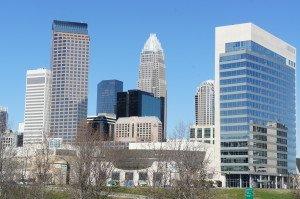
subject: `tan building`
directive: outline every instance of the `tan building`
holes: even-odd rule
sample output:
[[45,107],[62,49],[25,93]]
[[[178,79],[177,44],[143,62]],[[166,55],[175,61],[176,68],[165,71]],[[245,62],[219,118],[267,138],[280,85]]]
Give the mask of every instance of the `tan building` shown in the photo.
[[162,124],[160,120],[156,117],[150,116],[152,117],[129,117],[119,118],[115,124],[115,128],[114,141],[119,142],[155,142],[162,141]]

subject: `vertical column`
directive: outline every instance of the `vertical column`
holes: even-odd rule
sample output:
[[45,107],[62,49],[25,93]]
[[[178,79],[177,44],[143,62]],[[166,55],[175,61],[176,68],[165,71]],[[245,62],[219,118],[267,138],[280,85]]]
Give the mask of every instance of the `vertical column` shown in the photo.
[[272,188],[270,186],[271,184],[270,179],[270,175],[266,176],[268,177],[267,188]]
[[278,182],[277,177],[279,176],[275,176],[275,189],[278,189]]
[[252,188],[252,176],[253,175],[249,174],[249,187]]
[[260,182],[259,183],[259,188],[262,188],[262,175],[259,175]]
[[241,189],[242,187],[242,178],[240,173],[239,185]]

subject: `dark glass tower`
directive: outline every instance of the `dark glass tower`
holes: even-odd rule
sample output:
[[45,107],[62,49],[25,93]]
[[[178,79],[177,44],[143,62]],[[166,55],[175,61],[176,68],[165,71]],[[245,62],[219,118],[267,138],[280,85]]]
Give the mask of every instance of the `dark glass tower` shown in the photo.
[[97,87],[97,111],[96,109],[97,114],[104,113],[116,114],[116,113],[117,93],[123,91],[123,82],[118,80],[104,80],[100,82]]
[[130,90],[126,92],[119,92],[117,95],[117,118],[122,117],[127,117],[136,116],[140,117],[147,116],[155,116],[160,119],[163,125],[164,123],[164,98],[162,97],[160,98],[156,97],[151,93],[139,90]]

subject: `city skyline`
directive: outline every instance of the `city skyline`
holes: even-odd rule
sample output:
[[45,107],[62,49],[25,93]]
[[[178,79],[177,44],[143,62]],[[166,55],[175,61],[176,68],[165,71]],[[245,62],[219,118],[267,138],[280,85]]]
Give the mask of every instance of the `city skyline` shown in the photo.
[[[149,28],[144,28],[144,30],[138,33],[139,35],[138,39],[131,38],[130,41],[135,44],[131,46],[129,51],[123,54],[127,55],[131,53],[130,58],[125,68],[120,70],[120,75],[117,71],[122,67],[119,62],[119,67],[104,64],[100,64],[93,63],[92,69],[94,72],[105,67],[111,68],[111,72],[105,71],[108,73],[100,77],[93,74],[89,76],[93,79],[89,83],[89,115],[93,115],[95,109],[96,79],[98,82],[104,79],[115,78],[123,81],[127,89],[135,88],[136,78],[136,70],[138,66],[139,59],[138,54],[145,40],[150,32],[156,32],[160,38],[166,52],[168,72],[167,72],[169,87],[169,101],[171,100],[168,108],[173,109],[169,114],[169,129],[168,134],[170,135],[174,126],[178,121],[183,120],[186,122],[193,122],[194,111],[193,110],[193,100],[194,88],[203,80],[213,77],[213,53],[208,51],[213,51],[213,42],[214,34],[212,26],[225,25],[239,23],[242,19],[244,22],[251,21],[275,35],[298,47],[300,42],[296,42],[296,37],[289,36],[293,31],[297,30],[298,25],[292,26],[293,25],[284,26],[283,20],[279,21],[272,25],[268,25],[267,18],[263,20],[249,16],[247,20],[245,15],[245,17],[236,21],[233,19],[214,21],[204,28],[210,35],[207,43],[201,47],[201,41],[206,37],[196,28],[191,37],[200,47],[198,48],[192,47],[196,50],[189,55],[184,55],[185,58],[189,58],[194,61],[186,63],[181,59],[174,59],[174,51],[180,54],[181,50],[172,49],[172,46],[176,46],[175,39],[159,26],[155,31],[155,25]],[[18,88],[14,91],[19,94],[10,95],[10,91],[1,86],[5,94],[0,103],[3,106],[8,107],[11,122],[13,122],[16,127],[18,122],[22,121],[24,106],[24,90],[25,70],[32,68],[26,66],[33,65],[46,65],[50,68],[49,54],[50,32],[50,27],[49,18],[42,19],[44,24],[39,29],[39,34],[44,35],[38,41],[44,44],[34,46],[41,50],[43,45],[43,58],[34,59],[38,56],[33,56],[29,59],[25,59],[23,64],[13,61],[12,65],[4,58],[3,67],[9,66],[12,68],[2,68],[0,72],[4,71],[4,76],[7,76],[18,68],[22,68],[22,70],[16,72],[18,78],[15,82]],[[64,15],[59,12],[50,14],[52,19],[58,19],[74,21],[79,21],[83,20],[89,24],[91,28],[95,28],[97,24],[82,16],[73,16],[74,13],[69,12],[68,14]],[[192,78],[185,79],[185,84],[181,87],[177,84],[176,80],[184,77],[185,75]],[[102,37],[101,31],[91,34],[92,40]],[[173,8],[177,13],[186,14],[186,9],[190,8],[185,7],[181,10],[177,8]],[[100,59],[101,53],[97,54],[97,50],[92,53],[92,59]],[[95,49],[104,48],[104,51],[108,46],[103,47],[98,43],[93,43]],[[124,35],[125,34],[114,35],[117,43]],[[186,71],[182,71],[182,74],[174,74],[178,73],[180,65],[186,68]],[[176,112],[181,112],[184,111],[186,117],[181,117],[177,116]],[[180,100],[189,105],[177,105]],[[13,100],[10,103],[11,95],[20,102]],[[202,39],[200,41],[196,39],[199,35]],[[204,70],[204,76],[199,75]],[[21,33],[27,34],[26,29]],[[180,64],[173,64],[178,60]],[[299,130],[299,116],[297,120]],[[186,43],[191,46],[191,41]],[[20,53],[20,58],[25,58]],[[0,82],[4,85],[3,83],[6,78]],[[185,91],[187,86],[189,91]],[[274,6],[273,9],[279,9]],[[123,52],[117,52],[118,55]],[[162,15],[162,11],[158,12]],[[130,33],[126,30],[126,34]],[[128,68],[128,72],[124,71]],[[118,74],[114,77],[114,73]],[[193,75],[192,71],[196,72]]]

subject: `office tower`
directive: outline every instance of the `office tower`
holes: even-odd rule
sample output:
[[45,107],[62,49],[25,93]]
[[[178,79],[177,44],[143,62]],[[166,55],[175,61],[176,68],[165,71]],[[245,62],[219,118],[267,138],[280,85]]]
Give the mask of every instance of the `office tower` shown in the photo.
[[123,90],[123,82],[118,80],[104,80],[100,82],[97,87],[97,115],[101,113],[117,114],[116,113],[117,92],[122,92]]
[[215,100],[214,81],[212,80],[207,80],[209,81],[202,82],[198,88],[197,89],[195,96],[195,109],[196,125],[214,125],[214,113],[215,115],[214,106]]
[[164,98],[164,119],[163,123],[164,129],[163,137],[165,140],[166,136],[167,110],[167,89],[165,73],[165,59],[163,50],[159,41],[155,34],[150,34],[150,36],[146,42],[143,49],[141,53],[140,62],[139,72],[138,85],[138,89],[146,92],[153,93],[155,97],[160,97]]
[[134,90],[130,90],[126,92],[119,92],[117,95],[117,119],[121,117],[127,117],[136,116],[140,117],[147,116],[155,116],[159,118],[163,125],[164,123],[164,99],[155,97],[152,93],[144,92],[146,91]]
[[0,106],[0,133],[4,133],[7,129],[8,121],[8,112],[6,108]]
[[[215,113],[216,143],[221,136],[221,141],[222,171],[229,175],[226,175],[228,186],[245,186],[254,182],[258,183],[260,187],[265,186],[263,178],[267,177],[270,182],[276,184],[281,177],[286,178],[286,174],[280,174],[284,172],[285,166],[273,173],[269,172],[274,164],[267,158],[275,150],[274,162],[278,158],[283,161],[287,161],[288,171],[292,172],[296,170],[295,115],[295,87],[296,49],[292,46],[262,29],[251,23],[226,26],[216,28],[215,53]],[[264,132],[256,132],[251,130],[251,126],[256,125],[266,127],[268,123],[276,123],[280,123],[288,129],[287,138],[280,136],[280,129],[277,132],[278,137],[269,138]],[[263,141],[274,142],[274,139],[279,139],[275,142],[281,143],[282,139],[287,139],[287,149],[284,143],[280,146],[271,149],[264,145]],[[252,152],[251,148],[262,148],[267,153]],[[259,168],[267,171],[262,174],[256,169]],[[287,155],[279,155],[283,153]]]
[[[40,68],[35,70],[28,70],[26,76],[26,82],[25,105],[24,128],[24,135],[23,140],[25,145],[28,144],[42,144],[44,140],[49,134],[49,125],[50,113],[49,115],[50,107],[50,97],[51,75],[51,71],[47,69]],[[23,124],[19,125],[22,131],[22,125]]]
[[119,118],[116,122],[115,126],[115,130],[114,141],[119,142],[161,142],[162,140],[162,124],[160,120],[156,117],[150,116],[152,117],[137,117],[133,116],[135,117],[129,117]]
[[55,138],[62,138],[63,141],[70,142],[76,138],[77,128],[80,123],[85,123],[87,115],[88,76],[89,56],[89,49],[90,39],[88,33],[88,25],[84,23],[61,21],[54,20],[52,26],[52,56],[51,60],[52,66],[51,111],[50,133]]
[[90,129],[92,133],[96,134],[99,139],[105,141],[113,141],[114,137],[114,129],[116,121],[116,115],[114,114],[103,113],[96,116],[91,116],[87,117],[87,125],[88,129]]

